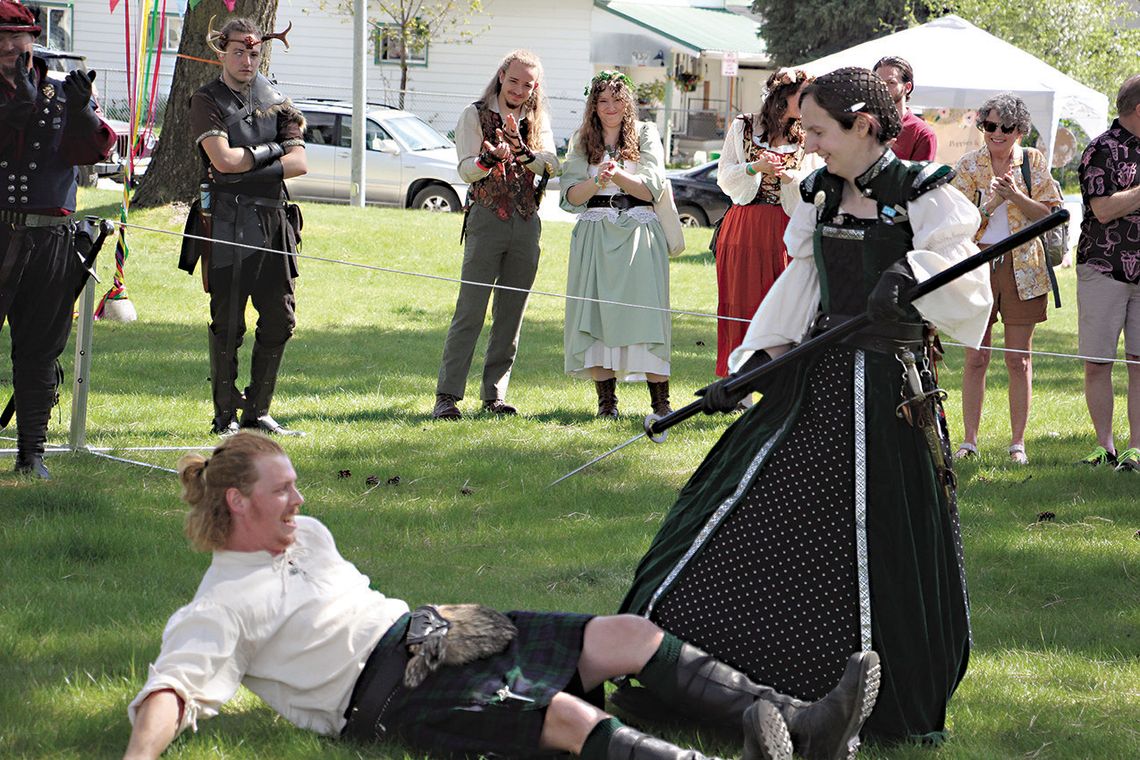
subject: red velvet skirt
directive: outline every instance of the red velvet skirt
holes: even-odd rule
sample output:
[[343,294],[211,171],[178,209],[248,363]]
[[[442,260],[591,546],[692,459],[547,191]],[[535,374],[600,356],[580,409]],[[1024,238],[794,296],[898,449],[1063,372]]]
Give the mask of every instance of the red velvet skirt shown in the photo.
[[[782,238],[790,219],[778,204],[732,205],[725,215],[716,243],[716,269],[718,289],[718,316],[751,320],[760,303],[790,261]],[[728,357],[743,341],[749,322],[719,319],[718,327],[716,374],[721,377],[728,376]]]

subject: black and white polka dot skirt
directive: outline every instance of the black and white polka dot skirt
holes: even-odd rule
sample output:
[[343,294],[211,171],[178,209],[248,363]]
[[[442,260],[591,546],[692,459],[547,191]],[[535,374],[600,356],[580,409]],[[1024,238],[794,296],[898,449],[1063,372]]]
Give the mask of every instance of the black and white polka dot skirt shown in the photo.
[[835,346],[811,368],[801,410],[783,440],[770,451],[754,481],[653,609],[649,617],[666,629],[752,675],[756,680],[803,699],[816,699],[827,693],[838,682],[848,655],[861,649],[859,568],[857,555],[855,465],[855,351]]

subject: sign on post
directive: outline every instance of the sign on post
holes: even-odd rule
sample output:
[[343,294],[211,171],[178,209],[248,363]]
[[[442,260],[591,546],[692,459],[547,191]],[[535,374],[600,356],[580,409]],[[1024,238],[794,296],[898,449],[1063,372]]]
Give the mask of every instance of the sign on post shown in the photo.
[[738,63],[738,53],[734,52],[725,52],[722,60],[721,75],[725,77],[737,77],[739,66]]

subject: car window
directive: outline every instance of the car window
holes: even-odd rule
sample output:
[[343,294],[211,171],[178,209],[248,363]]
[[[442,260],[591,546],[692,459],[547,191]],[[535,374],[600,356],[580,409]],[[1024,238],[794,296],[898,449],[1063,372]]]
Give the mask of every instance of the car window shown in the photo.
[[453,143],[447,138],[421,119],[413,115],[404,115],[385,120],[384,126],[413,151],[419,151],[453,147]]
[[[365,146],[371,146],[375,145],[377,139],[391,139],[389,133],[383,129],[380,125],[369,119],[366,122],[366,133]],[[338,142],[338,147],[347,148],[351,148],[352,144],[352,118],[346,114],[340,117],[340,138]]]
[[304,138],[306,143],[314,145],[336,145],[336,127],[337,115],[313,111],[305,111],[306,123]]
[[703,174],[703,179],[709,182],[715,183],[717,180],[717,176],[718,164],[714,162],[709,169]]

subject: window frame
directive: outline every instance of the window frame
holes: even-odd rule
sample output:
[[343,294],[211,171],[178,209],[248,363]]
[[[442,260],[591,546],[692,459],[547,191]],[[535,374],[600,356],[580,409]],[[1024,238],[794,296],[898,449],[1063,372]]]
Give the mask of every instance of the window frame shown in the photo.
[[[387,57],[386,53],[392,41],[385,35],[385,30],[393,28],[400,29],[398,24],[386,22],[373,22],[373,29],[374,54],[373,65],[399,65],[401,61],[400,57]],[[426,40],[422,49],[422,57],[411,56],[407,60],[408,67],[426,68],[429,64],[430,40]]]
[[[75,2],[44,1],[28,3],[26,7],[39,10],[39,24],[42,28],[41,34],[38,39],[40,43],[51,49],[63,52],[75,52],[75,38],[74,34],[75,18]],[[51,31],[53,27],[51,16],[51,10],[62,10],[67,12],[65,33],[67,37],[68,44],[66,48],[52,46]]]

